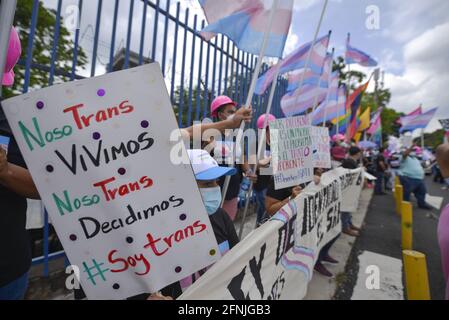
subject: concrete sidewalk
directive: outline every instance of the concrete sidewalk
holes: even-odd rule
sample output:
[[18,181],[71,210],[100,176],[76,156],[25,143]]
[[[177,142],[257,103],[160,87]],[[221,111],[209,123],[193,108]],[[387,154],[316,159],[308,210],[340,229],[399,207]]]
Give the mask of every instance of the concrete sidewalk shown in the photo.
[[[308,287],[308,291],[305,300],[329,300],[333,299],[339,284],[345,279],[345,268],[355,242],[356,238],[347,235],[342,233],[330,250],[330,255],[340,262],[336,265],[326,264],[327,269],[334,274],[333,278],[326,277],[314,272],[313,277]],[[358,212],[353,214],[353,222],[355,226],[362,226],[373,195],[373,189],[363,189],[361,195],[359,205]]]

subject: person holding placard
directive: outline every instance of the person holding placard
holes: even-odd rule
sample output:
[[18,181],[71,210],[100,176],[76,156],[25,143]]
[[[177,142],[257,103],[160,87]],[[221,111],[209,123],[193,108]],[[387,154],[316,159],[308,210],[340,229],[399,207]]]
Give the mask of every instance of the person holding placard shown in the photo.
[[[353,146],[349,150],[349,154],[347,158],[342,162],[342,167],[346,169],[356,169],[359,167],[359,163],[362,156],[362,150],[358,147]],[[356,227],[352,224],[352,214],[349,212],[341,212],[342,232],[347,235],[355,237],[359,236],[360,228]]]
[[[232,220],[234,220],[237,214],[238,206],[238,196],[243,173],[254,182],[256,181],[257,177],[251,169],[246,160],[245,159],[244,163],[235,165],[237,172],[230,180],[228,188],[223,205],[223,209],[227,212]],[[217,121],[223,121],[232,119],[235,117],[237,110],[237,103],[227,96],[219,96],[213,100],[211,106],[211,116]],[[234,141],[229,141],[214,141],[215,147],[212,152],[215,159],[219,159],[219,162],[228,164],[226,159],[233,159],[235,154],[235,159],[241,159],[243,155],[240,146],[237,146]],[[223,177],[220,181],[220,187],[224,185],[225,180]]]
[[[235,175],[237,171],[235,168],[219,166],[216,160],[211,157],[205,150],[188,150],[188,154],[203,201],[205,207],[210,219],[214,234],[218,243],[221,255],[225,254],[236,245],[239,241],[234,225],[229,216],[220,206],[222,198],[221,189],[217,181],[221,178],[228,175]],[[192,275],[161,290],[162,295],[167,297],[177,298],[192,284],[208,270],[199,271]]]
[[[31,265],[31,251],[26,225],[27,198],[39,199],[39,194],[24,161],[4,114],[3,109],[0,104],[0,135],[2,143],[0,150],[0,201],[2,209],[0,216],[0,300],[19,300],[24,298],[28,284],[28,271]],[[17,31],[12,27],[10,35],[8,50],[5,68],[5,72],[2,76],[2,85],[11,86],[14,82],[14,67],[21,55],[21,44]]]
[[[257,181],[254,185],[254,191],[256,196],[257,206],[257,212],[256,227],[260,226],[266,218],[265,197],[272,175],[262,172],[269,166],[271,161],[270,142],[270,138],[269,123],[276,120],[276,116],[269,114],[266,126],[265,137],[265,154],[263,159],[259,160],[259,167],[256,172],[257,176]],[[266,114],[260,116],[257,122],[257,126],[259,130],[263,130],[266,119]]]

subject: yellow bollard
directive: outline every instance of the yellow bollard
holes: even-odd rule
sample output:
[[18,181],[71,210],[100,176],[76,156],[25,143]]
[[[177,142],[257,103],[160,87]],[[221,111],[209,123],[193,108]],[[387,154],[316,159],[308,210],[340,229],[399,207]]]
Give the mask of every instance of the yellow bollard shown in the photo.
[[395,176],[394,183],[395,181],[395,188],[396,186],[401,184],[400,181],[399,176]]
[[401,215],[402,204],[403,200],[403,186],[399,185],[397,185],[395,190],[396,196],[396,213],[399,215]]
[[412,206],[410,202],[403,201],[402,204],[401,220],[402,230],[402,249],[405,250],[412,250],[413,238],[413,215]]
[[409,250],[403,250],[403,256],[405,275],[406,291],[408,300],[431,300],[430,294],[426,260],[426,256],[420,252]]

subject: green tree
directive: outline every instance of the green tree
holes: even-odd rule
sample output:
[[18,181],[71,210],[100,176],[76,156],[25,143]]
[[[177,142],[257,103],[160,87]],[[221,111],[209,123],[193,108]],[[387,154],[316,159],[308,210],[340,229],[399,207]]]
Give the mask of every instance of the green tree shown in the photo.
[[[32,60],[33,64],[50,67],[54,34],[56,19],[56,10],[45,8],[41,1],[39,1],[38,19],[35,32],[33,54]],[[8,88],[4,88],[3,93],[4,97],[8,97],[22,93],[24,82],[25,69],[23,65],[25,60],[26,50],[29,38],[32,12],[33,0],[19,0],[17,4],[16,14],[14,20],[14,25],[18,31],[21,40],[22,50],[21,62],[14,69],[16,75],[14,86]],[[54,83],[63,82],[70,80],[69,76],[72,66],[74,43],[71,33],[64,27],[64,23],[61,16],[60,23],[60,32],[55,65],[57,72],[54,78]],[[41,88],[49,85],[49,71],[36,68],[32,68],[30,79],[30,88]],[[84,67],[88,61],[85,53],[81,47],[79,47],[77,64],[78,68]]]

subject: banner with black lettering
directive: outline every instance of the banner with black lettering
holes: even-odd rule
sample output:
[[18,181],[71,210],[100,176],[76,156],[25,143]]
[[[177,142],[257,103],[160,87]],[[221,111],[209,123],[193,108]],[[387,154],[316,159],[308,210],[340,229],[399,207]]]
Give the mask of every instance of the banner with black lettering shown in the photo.
[[[357,184],[358,179],[349,179],[354,175],[363,173],[362,169],[352,170],[340,168],[324,173],[318,186],[312,183],[293,201],[286,205],[270,220],[251,233],[210,269],[178,299],[208,299],[219,300],[226,299],[279,300],[296,300],[303,299],[307,292],[307,286],[313,275],[313,268],[319,252],[323,246],[333,239],[341,232],[340,211],[343,195],[343,187],[347,189],[353,187],[348,183]],[[357,197],[353,202],[359,202]]]

